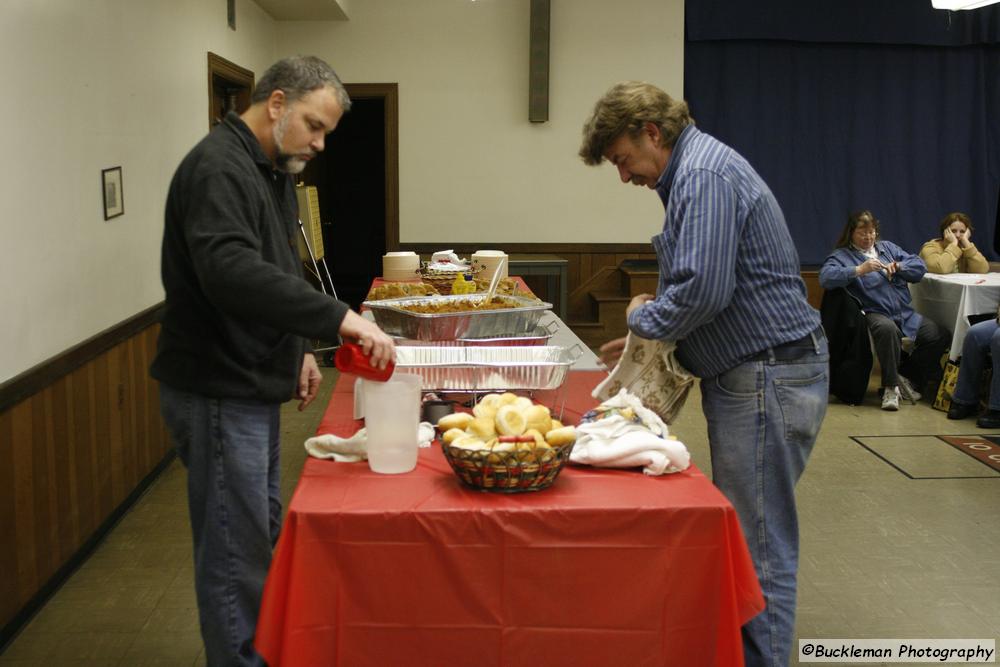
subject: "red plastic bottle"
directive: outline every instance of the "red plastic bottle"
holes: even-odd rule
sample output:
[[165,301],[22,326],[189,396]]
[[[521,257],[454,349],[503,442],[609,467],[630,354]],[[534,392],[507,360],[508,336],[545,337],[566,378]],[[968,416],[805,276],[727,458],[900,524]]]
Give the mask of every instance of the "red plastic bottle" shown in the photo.
[[393,374],[395,367],[394,361],[390,360],[384,370],[372,365],[370,357],[365,355],[361,346],[354,343],[343,343],[335,354],[334,361],[336,368],[342,372],[356,375],[365,379],[382,382],[387,381]]

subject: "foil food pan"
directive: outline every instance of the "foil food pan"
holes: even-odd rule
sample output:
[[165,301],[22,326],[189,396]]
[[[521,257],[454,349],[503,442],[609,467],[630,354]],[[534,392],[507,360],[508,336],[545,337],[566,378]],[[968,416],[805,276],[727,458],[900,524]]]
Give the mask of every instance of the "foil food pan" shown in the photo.
[[555,322],[550,322],[546,325],[539,325],[531,331],[524,334],[508,335],[497,337],[471,338],[463,337],[452,340],[426,341],[400,337],[394,337],[394,343],[398,346],[428,346],[426,345],[459,347],[468,346],[541,346],[548,345],[558,326]]
[[562,385],[571,366],[582,353],[577,347],[566,348],[554,346],[468,347],[422,346],[398,346],[396,350],[396,367],[420,375],[423,381],[422,390],[427,391],[460,391],[535,390],[556,389]]
[[483,302],[485,294],[456,295],[421,297],[407,297],[364,302],[363,306],[371,311],[378,326],[389,335],[421,341],[442,341],[447,340],[493,338],[522,335],[535,330],[541,315],[553,305],[530,298],[503,295],[503,299],[518,302],[518,307],[501,309],[485,309],[448,313],[420,313],[404,310],[401,306],[414,305],[429,305],[459,301]]

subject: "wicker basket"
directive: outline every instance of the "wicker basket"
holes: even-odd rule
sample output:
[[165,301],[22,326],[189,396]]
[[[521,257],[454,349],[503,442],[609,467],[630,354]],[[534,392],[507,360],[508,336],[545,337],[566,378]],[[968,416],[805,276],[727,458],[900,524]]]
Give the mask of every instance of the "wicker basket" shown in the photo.
[[419,273],[421,281],[432,286],[440,295],[449,295],[452,291],[452,285],[456,277],[460,273],[475,282],[482,271],[482,266],[477,263],[463,271],[451,271],[445,272],[428,269],[426,266],[422,268]]
[[551,486],[568,460],[574,444],[574,442],[549,448],[528,448],[509,451],[471,450],[442,444],[442,449],[446,459],[460,480],[469,487],[483,491],[507,493],[515,493],[541,490]]

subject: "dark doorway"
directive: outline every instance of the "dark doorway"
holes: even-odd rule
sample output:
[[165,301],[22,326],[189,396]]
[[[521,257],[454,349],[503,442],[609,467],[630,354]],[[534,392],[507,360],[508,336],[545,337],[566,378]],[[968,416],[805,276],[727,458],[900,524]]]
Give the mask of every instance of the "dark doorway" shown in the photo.
[[348,84],[347,88],[352,100],[352,110],[343,116],[335,132],[327,137],[325,150],[312,160],[303,174],[303,181],[317,187],[326,258],[339,298],[357,310],[367,293],[372,279],[381,274],[381,257],[389,249],[398,246],[398,159],[395,84]]
[[209,101],[209,125],[210,129],[220,122],[229,111],[233,111],[239,114],[244,112],[250,105],[250,97],[254,84],[254,73],[209,51],[207,55],[208,69]]

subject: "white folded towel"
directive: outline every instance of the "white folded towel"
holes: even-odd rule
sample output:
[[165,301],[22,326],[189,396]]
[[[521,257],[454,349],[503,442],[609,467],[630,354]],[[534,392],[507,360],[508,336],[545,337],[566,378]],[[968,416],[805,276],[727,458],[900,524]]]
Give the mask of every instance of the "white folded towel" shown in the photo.
[[[311,456],[322,459],[332,459],[339,462],[354,462],[367,460],[367,428],[362,428],[349,438],[342,438],[332,434],[324,434],[307,439],[304,444],[307,453]],[[428,422],[421,422],[418,429],[418,443],[420,447],[429,447],[434,436],[434,426]]]
[[[601,404],[597,411],[607,413],[603,417],[581,423],[576,427],[577,439],[570,456],[571,462],[601,467],[625,468],[642,466],[644,474],[655,475],[684,471],[690,466],[690,454],[683,443],[669,435],[668,427],[655,413],[644,407],[637,397],[622,389],[618,394]],[[627,417],[633,413],[637,419]]]

